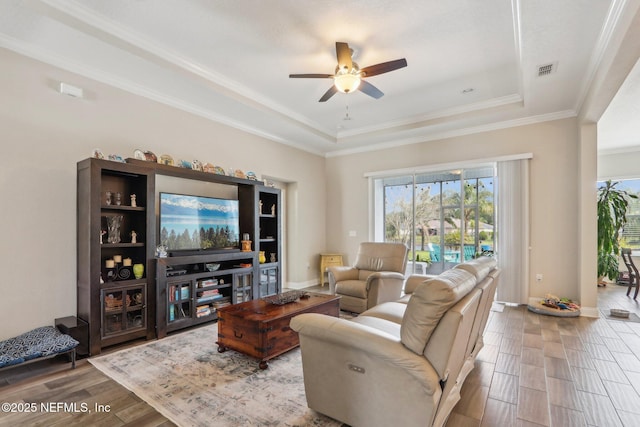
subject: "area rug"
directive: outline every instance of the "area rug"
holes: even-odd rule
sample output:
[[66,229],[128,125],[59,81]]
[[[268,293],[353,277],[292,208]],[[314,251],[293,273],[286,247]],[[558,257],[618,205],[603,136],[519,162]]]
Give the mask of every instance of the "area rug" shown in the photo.
[[318,427],[341,426],[341,423],[307,408],[303,380],[301,357],[299,348],[271,360],[267,369],[259,370],[257,360],[231,350],[219,354],[215,342],[217,335],[217,323],[103,356],[89,359],[90,363],[105,374],[135,394],[163,415],[179,426],[313,426]]
[[603,316],[608,320],[625,321],[627,322],[640,323],[640,317],[634,313],[630,313],[628,318],[617,317],[610,314],[609,309],[605,309],[607,310],[600,310]]

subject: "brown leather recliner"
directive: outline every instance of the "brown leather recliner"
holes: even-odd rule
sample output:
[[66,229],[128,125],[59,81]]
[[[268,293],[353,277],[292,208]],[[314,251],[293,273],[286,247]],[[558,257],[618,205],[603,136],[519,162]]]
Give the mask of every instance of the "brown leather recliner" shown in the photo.
[[383,302],[394,301],[400,298],[404,282],[404,277],[407,261],[408,249],[406,245],[399,243],[363,242],[360,246],[354,267],[328,267],[328,273],[331,293],[340,295],[340,309],[351,312],[360,313]]

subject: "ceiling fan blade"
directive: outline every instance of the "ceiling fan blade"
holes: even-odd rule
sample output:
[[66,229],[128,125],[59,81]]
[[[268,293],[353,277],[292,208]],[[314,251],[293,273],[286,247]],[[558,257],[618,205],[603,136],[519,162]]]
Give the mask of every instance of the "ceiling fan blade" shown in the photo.
[[396,60],[382,63],[381,63],[363,68],[361,72],[365,77],[369,77],[393,71],[397,69],[402,68],[407,66],[407,62],[405,58]]
[[338,62],[339,69],[343,69],[346,67],[349,71],[353,68],[352,62],[351,51],[347,43],[341,42],[336,42],[336,54]]
[[376,99],[382,98],[381,97],[385,94],[373,85],[364,80],[361,80],[358,90]]
[[289,78],[333,78],[334,76],[335,75],[329,74],[291,74],[290,73]]
[[329,99],[336,93],[337,93],[337,89],[333,84],[326,93],[320,98],[319,102],[325,102]]

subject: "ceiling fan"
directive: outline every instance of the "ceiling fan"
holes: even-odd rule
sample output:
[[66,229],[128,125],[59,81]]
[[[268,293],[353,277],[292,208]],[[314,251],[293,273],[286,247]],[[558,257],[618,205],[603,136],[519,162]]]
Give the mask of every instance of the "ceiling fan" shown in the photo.
[[341,42],[336,42],[336,54],[338,62],[334,74],[290,74],[289,78],[332,78],[335,84],[320,98],[319,102],[325,102],[329,99],[337,92],[348,93],[358,90],[376,99],[381,97],[385,94],[375,86],[362,79],[396,70],[407,66],[407,62],[405,58],[399,59],[370,66],[360,69],[357,63],[352,60],[352,52],[347,43]]

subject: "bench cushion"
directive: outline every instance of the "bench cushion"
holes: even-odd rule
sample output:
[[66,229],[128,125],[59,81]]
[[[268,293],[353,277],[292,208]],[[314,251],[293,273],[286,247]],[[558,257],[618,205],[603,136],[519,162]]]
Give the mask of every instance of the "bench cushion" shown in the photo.
[[68,352],[77,346],[79,342],[68,335],[62,333],[56,328],[52,326],[46,326],[37,328],[13,338],[0,342],[0,367],[15,365],[32,359]]

